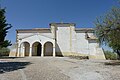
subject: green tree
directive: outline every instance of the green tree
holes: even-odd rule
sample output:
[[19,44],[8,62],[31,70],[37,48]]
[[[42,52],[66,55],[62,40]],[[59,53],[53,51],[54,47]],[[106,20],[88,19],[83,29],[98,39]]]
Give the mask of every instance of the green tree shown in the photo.
[[98,17],[95,23],[96,27],[96,34],[98,38],[98,42],[99,40],[100,44],[104,44],[104,43],[110,47],[118,54],[118,55],[120,59],[120,7],[115,7],[111,9],[111,11],[104,16],[99,18],[98,20]]
[[7,47],[11,45],[11,42],[9,40],[5,40],[5,38],[7,34],[9,29],[12,27],[10,23],[9,25],[6,21],[6,18],[5,13],[6,13],[5,9],[0,8],[0,49],[5,48],[3,47]]

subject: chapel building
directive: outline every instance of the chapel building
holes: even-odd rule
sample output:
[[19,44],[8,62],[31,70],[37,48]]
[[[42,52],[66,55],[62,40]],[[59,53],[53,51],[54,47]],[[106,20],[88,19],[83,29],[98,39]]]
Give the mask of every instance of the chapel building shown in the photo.
[[49,56],[54,56],[52,57],[59,56],[72,56],[70,55],[77,56],[87,56],[91,59],[105,59],[105,57],[102,48],[100,48],[98,43],[97,42],[97,38],[94,34],[94,29],[92,28],[75,28],[75,24],[73,23],[52,23],[48,26],[50,26],[50,28],[44,28],[26,29],[17,29],[16,32],[16,41],[17,45],[16,52],[14,55],[17,57],[24,57],[29,56],[27,57],[38,56],[42,57]]

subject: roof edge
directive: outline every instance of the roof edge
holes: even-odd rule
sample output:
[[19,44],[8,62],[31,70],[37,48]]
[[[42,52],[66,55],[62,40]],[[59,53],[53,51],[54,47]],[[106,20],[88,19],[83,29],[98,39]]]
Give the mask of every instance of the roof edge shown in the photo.
[[75,28],[76,31],[94,31],[96,29],[92,28]]
[[33,29],[16,29],[16,31],[32,31],[45,30],[52,30],[49,28],[35,28]]
[[60,22],[62,23],[51,23],[48,25],[52,26],[61,25],[69,25],[76,26],[76,24],[74,23],[64,23]]

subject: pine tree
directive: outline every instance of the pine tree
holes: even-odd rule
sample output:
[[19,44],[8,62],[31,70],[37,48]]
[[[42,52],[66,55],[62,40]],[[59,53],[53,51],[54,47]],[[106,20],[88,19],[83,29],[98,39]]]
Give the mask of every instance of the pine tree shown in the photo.
[[11,42],[9,40],[5,40],[5,38],[7,34],[9,29],[12,27],[10,23],[9,25],[6,21],[6,18],[5,13],[6,13],[5,9],[0,8],[0,48],[7,47],[11,45]]

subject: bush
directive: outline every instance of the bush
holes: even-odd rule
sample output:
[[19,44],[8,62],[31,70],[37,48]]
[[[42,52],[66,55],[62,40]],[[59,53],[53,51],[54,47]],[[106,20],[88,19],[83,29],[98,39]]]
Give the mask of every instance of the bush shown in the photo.
[[0,48],[0,56],[8,56],[10,52],[10,49],[3,47],[5,48]]
[[117,54],[114,53],[110,51],[105,51],[104,53],[107,60],[117,60]]
[[89,59],[89,57],[87,56],[78,56],[70,55],[69,57],[73,59],[79,59],[80,60],[85,59]]

